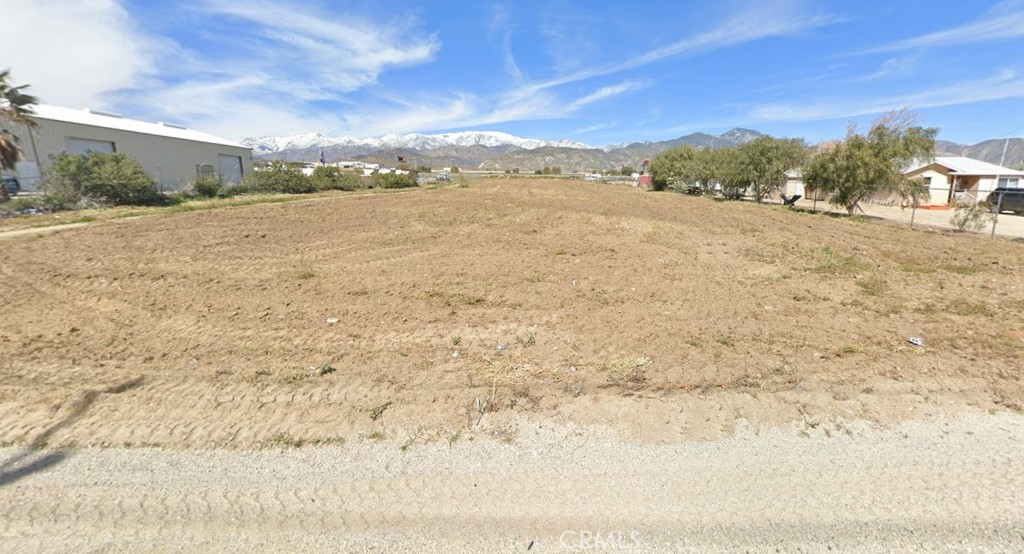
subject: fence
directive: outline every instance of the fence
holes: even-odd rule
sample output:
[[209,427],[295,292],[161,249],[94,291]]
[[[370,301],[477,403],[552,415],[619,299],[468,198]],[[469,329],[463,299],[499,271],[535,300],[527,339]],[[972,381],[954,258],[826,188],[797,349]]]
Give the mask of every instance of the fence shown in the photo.
[[[879,187],[876,193],[862,200],[854,207],[854,212],[870,217],[876,217],[905,222],[912,227],[916,224],[947,226],[962,231],[988,232],[991,236],[995,236],[1001,217],[1010,217],[1013,221],[1000,233],[1024,237],[1024,219],[1003,214],[1002,196],[989,198],[989,191],[967,190],[948,187],[927,187],[907,185],[900,187]],[[835,206],[830,203],[830,195],[812,192],[798,202],[798,208],[816,211],[834,212]],[[773,191],[765,200],[770,202],[785,203],[782,192]],[[892,208],[900,208],[898,213]],[[846,208],[838,208],[844,212]]]

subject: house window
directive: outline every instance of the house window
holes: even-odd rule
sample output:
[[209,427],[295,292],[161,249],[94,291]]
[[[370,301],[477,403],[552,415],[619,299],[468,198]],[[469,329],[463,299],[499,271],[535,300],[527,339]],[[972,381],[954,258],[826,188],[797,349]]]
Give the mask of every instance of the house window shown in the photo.
[[997,187],[1002,188],[1020,188],[1019,178],[1015,177],[1001,177],[998,181]]

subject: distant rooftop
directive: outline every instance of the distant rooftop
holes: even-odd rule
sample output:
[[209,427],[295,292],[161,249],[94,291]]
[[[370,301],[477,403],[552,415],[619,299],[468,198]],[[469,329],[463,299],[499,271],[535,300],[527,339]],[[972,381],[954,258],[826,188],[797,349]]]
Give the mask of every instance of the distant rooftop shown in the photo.
[[198,131],[192,130],[180,125],[168,123],[153,123],[125,118],[116,113],[94,110],[75,109],[49,105],[39,104],[34,107],[35,117],[39,119],[81,124],[139,133],[242,148],[249,148],[241,144]]

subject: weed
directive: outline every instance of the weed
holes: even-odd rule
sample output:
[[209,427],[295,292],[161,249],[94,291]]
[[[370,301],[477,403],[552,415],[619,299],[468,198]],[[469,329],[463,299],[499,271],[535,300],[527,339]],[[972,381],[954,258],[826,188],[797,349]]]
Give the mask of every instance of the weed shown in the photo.
[[388,401],[375,407],[370,408],[368,411],[369,418],[373,421],[377,421],[383,414],[392,404],[392,401]]
[[854,345],[847,344],[840,348],[839,353],[841,355],[850,355],[859,352],[859,349]]
[[70,223],[88,223],[96,221],[98,219],[94,216],[82,216],[71,221]]
[[316,374],[321,376],[329,374],[334,372],[337,370],[329,363],[325,363],[315,369]]
[[266,447],[297,448],[302,446],[304,442],[301,438],[293,437],[280,431],[262,444]]
[[621,358],[602,364],[601,371],[608,371],[612,373],[611,380],[616,381],[638,384],[646,381],[646,366],[650,364],[651,360],[647,357],[633,357],[629,358]]
[[961,275],[972,275],[977,273],[981,270],[978,266],[972,265],[946,264],[939,267],[945,271]]
[[844,274],[854,272],[862,267],[853,255],[844,255],[837,252],[827,245],[822,250],[821,256],[818,264],[813,267],[811,271],[816,273],[825,274]]
[[725,335],[727,336],[721,336],[716,339],[717,343],[723,346],[730,347],[734,346],[734,341],[731,336]]
[[460,345],[462,340],[461,336],[454,336],[451,338],[451,342],[453,346],[458,346]]
[[865,279],[857,280],[856,285],[861,288],[864,293],[871,296],[881,296],[885,291],[887,287],[887,283],[884,279],[877,277],[872,277]]
[[315,273],[309,270],[304,270],[296,272],[294,278],[301,280],[305,280],[310,279],[315,277],[316,275]]
[[378,430],[373,432],[366,436],[367,439],[372,440],[384,440],[386,437],[384,432]]
[[523,339],[517,335],[516,338],[516,342],[519,346],[524,347],[531,347],[535,345],[536,341],[535,337],[531,332],[526,339]]
[[344,445],[346,441],[345,437],[337,436],[332,437],[324,437],[313,439],[306,443],[310,445],[323,446],[337,446]]
[[560,246],[558,247],[552,251],[552,255],[557,256],[562,256],[568,254],[568,249],[564,246]]
[[466,305],[476,305],[484,303],[487,300],[482,296],[463,293],[458,293],[454,295],[453,294],[453,298],[460,303]]
[[978,302],[973,302],[966,300],[955,300],[947,303],[946,312],[962,316],[993,316],[993,311],[985,301]]
[[299,382],[307,378],[311,373],[307,371],[297,371],[288,375],[285,379],[286,382],[294,383]]

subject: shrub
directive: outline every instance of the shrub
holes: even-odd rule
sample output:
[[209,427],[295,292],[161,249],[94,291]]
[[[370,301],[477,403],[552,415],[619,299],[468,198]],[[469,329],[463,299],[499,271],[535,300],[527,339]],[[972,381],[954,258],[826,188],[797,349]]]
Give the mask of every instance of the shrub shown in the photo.
[[956,230],[961,232],[969,230],[972,231],[980,231],[986,224],[990,217],[987,211],[981,206],[972,202],[958,204],[953,215],[950,220],[950,222]]
[[361,177],[350,173],[344,173],[336,167],[328,166],[321,166],[316,168],[310,178],[314,186],[318,190],[342,190],[349,191],[358,189],[364,187]]
[[22,210],[45,207],[45,206],[40,197],[30,197],[19,197],[13,198],[8,201],[0,205],[0,213],[5,212],[21,212]]
[[236,184],[223,188],[220,194],[223,198],[228,198],[241,195],[260,193],[264,191],[258,189],[251,183],[249,179],[247,179],[242,183]]
[[247,177],[242,184],[256,191],[293,194],[315,193],[316,189],[311,179],[300,171],[289,167],[281,162],[274,162],[265,168],[254,172]]
[[389,189],[414,187],[418,186],[415,174],[401,174],[388,173],[386,174],[377,174],[373,176],[373,186],[377,188]]
[[192,189],[197,196],[207,198],[212,198],[216,197],[221,193],[222,187],[221,183],[215,178],[211,176],[206,176],[198,179],[192,183]]
[[74,207],[83,201],[105,202],[117,205],[158,205],[166,202],[166,198],[158,191],[152,178],[147,175],[140,164],[129,156],[119,153],[90,152],[83,155],[62,154],[54,158],[47,172],[43,190],[47,203],[56,208],[64,209]]

